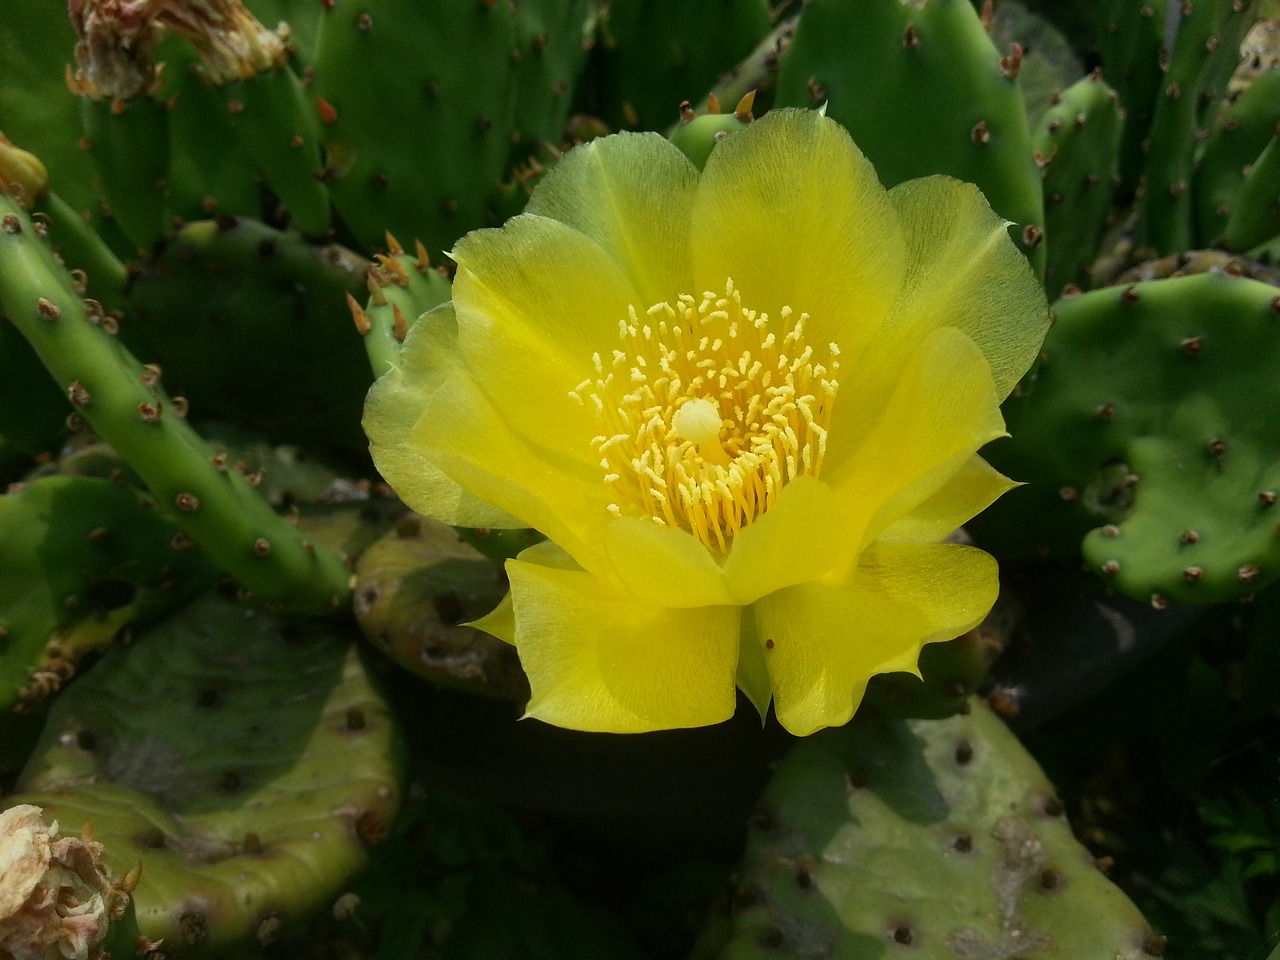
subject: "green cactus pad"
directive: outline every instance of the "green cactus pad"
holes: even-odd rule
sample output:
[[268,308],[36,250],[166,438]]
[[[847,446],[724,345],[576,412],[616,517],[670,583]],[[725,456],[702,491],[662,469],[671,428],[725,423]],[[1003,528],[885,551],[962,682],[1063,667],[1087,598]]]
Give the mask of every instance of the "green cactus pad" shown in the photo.
[[301,238],[246,219],[225,217],[188,224],[144,260],[127,291],[132,317],[122,327],[121,338],[139,357],[163,358],[166,385],[186,397],[197,415],[231,421],[281,442],[314,443],[362,448],[365,440],[356,427],[371,377],[359,340],[352,329],[343,296],[363,290],[366,261],[337,245],[312,245]]
[[0,660],[0,709],[27,708],[58,688],[85,653],[107,644],[126,624],[155,618],[213,583],[220,573],[198,550],[186,549],[175,526],[136,490],[103,480],[84,477],[45,477],[0,496]]
[[845,728],[821,733],[796,746],[785,758],[757,808],[722,944],[704,943],[694,956],[702,960],[824,957],[830,960],[863,960],[918,957],[922,960],[1098,960],[1149,960],[1153,933],[1136,908],[1096,867],[1092,856],[1074,839],[1049,781],[1007,728],[978,700],[967,714],[942,721],[860,720]]
[[528,685],[513,646],[465,624],[492,611],[507,593],[507,585],[499,567],[463,541],[452,527],[412,514],[401,519],[391,532],[364,552],[357,566],[357,583],[353,599],[354,613],[367,638],[378,648],[413,673],[443,685],[521,702],[528,698]]
[[1118,162],[1124,119],[1116,93],[1094,72],[1061,92],[1039,121],[1032,142],[1042,172],[1045,200],[1045,227],[1048,245],[1045,281],[1050,292],[1060,291],[1065,284],[1083,282],[1098,242],[1105,229],[1119,175]]
[[114,872],[121,875],[141,861],[143,875],[134,895],[139,927],[184,958],[214,956],[230,945],[260,941],[330,902],[368,861],[368,845],[384,836],[400,802],[400,777],[396,734],[388,708],[371,684],[359,652],[334,624],[285,620],[244,604],[207,595],[127,648],[111,652],[61,697],[51,711],[45,734],[20,778],[14,802],[32,802],[66,824],[90,821]]
[[421,238],[434,258],[467,232],[487,224],[487,205],[507,170],[516,118],[517,27],[512,5],[471,0],[441,0],[426,7],[417,0],[384,0],[378,4],[338,3],[328,6],[321,21],[311,96],[320,101],[329,194],[346,227],[369,249],[381,244],[385,233]]
[[1070,553],[1080,537],[1086,562],[1124,594],[1142,601],[1217,602],[1247,594],[1280,577],[1280,437],[1275,426],[1280,407],[1280,298],[1275,287],[1242,277],[1211,273],[1106,288],[1056,302],[1056,317],[1028,395],[1004,405],[1012,440],[998,441],[987,450],[994,465],[1028,485],[1013,491],[973,528],[976,537],[998,549],[1019,523],[1036,541],[1023,547]]
[[1015,82],[1020,63],[1014,53],[998,53],[969,0],[927,0],[923,3],[904,3],[899,0],[815,0],[805,8],[778,72],[777,104],[812,108],[827,103],[827,114],[844,125],[872,162],[885,186],[932,174],[947,174],[978,185],[996,212],[1014,223],[1013,234],[1039,272],[1043,273],[1043,206],[1039,172],[1034,163],[1024,104]]

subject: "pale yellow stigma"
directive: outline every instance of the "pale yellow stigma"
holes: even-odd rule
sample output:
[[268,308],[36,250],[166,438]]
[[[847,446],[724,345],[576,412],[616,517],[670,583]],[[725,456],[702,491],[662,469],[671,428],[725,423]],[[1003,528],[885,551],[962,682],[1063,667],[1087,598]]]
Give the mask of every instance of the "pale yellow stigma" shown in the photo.
[[684,528],[717,552],[725,552],[736,532],[772,506],[784,485],[800,475],[818,475],[826,448],[827,432],[837,387],[838,345],[826,344],[826,363],[819,361],[804,335],[808,315],[784,307],[776,319],[744,307],[730,279],[723,294],[681,295],[675,303],[657,303],[640,318],[634,307],[620,324],[618,348],[593,355],[594,372],[571,392],[598,415],[600,433],[591,441],[599,452],[604,481],[614,489],[616,500],[609,508],[617,514],[648,515],[660,524]]

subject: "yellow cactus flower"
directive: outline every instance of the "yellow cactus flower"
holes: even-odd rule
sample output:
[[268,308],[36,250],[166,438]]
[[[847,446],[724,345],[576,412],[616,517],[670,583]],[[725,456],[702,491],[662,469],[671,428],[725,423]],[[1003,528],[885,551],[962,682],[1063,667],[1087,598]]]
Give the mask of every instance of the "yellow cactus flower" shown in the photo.
[[526,715],[578,730],[629,732],[713,724],[731,716],[738,686],[763,715],[771,700],[784,728],[801,735],[849,720],[873,674],[915,669],[922,644],[954,637],[980,622],[997,594],[996,562],[982,551],[943,540],[1013,484],[978,457],[977,449],[1005,432],[998,406],[1036,355],[1049,321],[1044,292],[976,187],[938,176],[885,190],[844,129],[814,111],[776,110],[718,144],[701,174],[676,147],[653,133],[609,136],[568,152],[535,190],[526,211],[499,229],[475,231],[457,244],[453,301],[422,318],[407,338],[400,362],[370,392],[364,421],[374,459],[386,479],[414,509],[456,525],[536,528],[550,539],[508,562],[510,596],[477,625],[516,645],[533,690]]

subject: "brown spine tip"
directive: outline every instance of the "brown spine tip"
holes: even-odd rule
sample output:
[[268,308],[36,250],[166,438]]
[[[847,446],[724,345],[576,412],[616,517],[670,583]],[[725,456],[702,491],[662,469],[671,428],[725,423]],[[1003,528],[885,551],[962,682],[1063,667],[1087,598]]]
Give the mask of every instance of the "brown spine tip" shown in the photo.
[[1065,502],[1073,502],[1079,499],[1079,492],[1075,487],[1069,486],[1064,486],[1059,489],[1058,494],[1060,498]]
[[1130,284],[1124,288],[1120,296],[1122,302],[1127,303],[1135,303],[1139,301],[1140,297],[1136,284]]
[[394,319],[392,332],[397,341],[403,342],[407,334],[407,322],[403,312],[398,304],[393,304],[393,317]]
[[1260,505],[1265,508],[1273,506],[1277,503],[1278,495],[1276,491],[1269,490],[1258,492],[1258,500]]
[[145,402],[138,404],[137,410],[140,418],[143,422],[150,423],[157,423],[161,418],[163,406],[158,400],[156,403],[151,403]]
[[985,120],[980,120],[971,128],[971,139],[974,144],[981,146],[989,143],[991,136],[990,130]]
[[1190,356],[1198,355],[1203,350],[1203,336],[1197,334],[1196,336],[1184,338],[1180,344],[1180,349],[1186,354]]
[[1261,572],[1259,566],[1255,564],[1246,564],[1237,569],[1236,573],[1237,579],[1241,584],[1250,584],[1255,582],[1259,577]]
[[1152,593],[1149,599],[1150,606],[1155,610],[1160,611],[1167,609],[1170,603],[1169,599],[1164,595],[1157,593]]
[[1001,58],[998,65],[1002,74],[1006,79],[1011,81],[1017,79],[1023,57],[1023,48],[1016,42],[1011,45],[1011,51],[1009,55]]
[[909,51],[913,51],[918,48],[919,38],[918,33],[913,23],[908,23],[903,36],[902,44],[905,49]]
[[1044,237],[1044,233],[1042,229],[1034,224],[1028,224],[1023,228],[1022,235],[1024,245],[1029,249],[1037,247],[1042,241]]
[[21,222],[18,216],[12,213],[7,213],[0,220],[0,230],[9,235],[16,235],[21,233]]
[[352,314],[356,329],[360,335],[367,335],[372,328],[372,320],[351,294],[346,293],[347,304]]
[[181,492],[175,498],[175,504],[178,509],[183,512],[193,512],[199,509],[199,500],[195,495],[187,492]]
[[1179,542],[1184,545],[1193,545],[1199,543],[1201,538],[1199,532],[1193,529],[1187,529],[1182,532],[1179,538]]
[[1100,569],[1103,574],[1109,576],[1114,576],[1118,574],[1121,566],[1119,560],[1111,559],[1101,563]]
[[253,547],[253,551],[257,556],[262,557],[268,556],[271,552],[271,545],[269,541],[264,538],[259,537],[254,542]]
[[751,123],[754,119],[752,112],[757,91],[754,88],[745,94],[740,100],[734,110],[734,116],[739,122],[746,123]]
[[1196,566],[1189,566],[1183,569],[1183,579],[1189,583],[1198,583],[1203,579],[1204,571],[1202,567]]

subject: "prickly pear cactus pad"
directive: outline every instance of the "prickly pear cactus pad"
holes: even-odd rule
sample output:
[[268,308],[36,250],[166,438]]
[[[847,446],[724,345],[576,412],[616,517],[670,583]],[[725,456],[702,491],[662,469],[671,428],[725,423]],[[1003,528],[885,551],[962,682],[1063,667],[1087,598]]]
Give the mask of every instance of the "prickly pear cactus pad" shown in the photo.
[[1051,784],[1009,730],[981,701],[973,700],[969,713],[941,721],[907,721],[864,717],[842,730],[825,732],[795,747],[783,762],[756,809],[723,943],[705,942],[695,955],[700,960],[824,957],[833,960],[873,960],[900,956],[932,960],[1085,960],[1146,960],[1159,954],[1158,939],[1126,896],[1103,875],[1086,849],[1075,840]]
[[139,928],[183,957],[213,956],[235,943],[268,942],[277,931],[331,901],[368,860],[368,848],[382,837],[400,802],[400,778],[396,734],[387,705],[371,684],[360,651],[337,624],[283,619],[247,605],[208,594],[125,649],[113,651],[61,698],[50,712],[47,728],[9,801],[38,804],[49,818],[71,824],[90,820],[118,875],[142,863],[142,878],[134,893]]
[[779,68],[777,96],[780,104],[817,107],[825,104],[829,115],[847,127],[888,185],[932,174],[947,174],[978,185],[997,213],[1014,223],[1014,235],[1042,274],[1044,223],[1042,192],[1032,152],[1025,107],[1015,82],[1021,66],[1021,48],[998,52],[972,3],[967,0],[929,0],[907,3],[897,0],[814,0],[805,12]]
[[108,643],[124,625],[157,617],[215,582],[219,572],[148,499],[133,488],[90,477],[53,476],[41,478],[0,495],[0,709],[27,708],[52,693],[72,675],[84,654]]
[[463,540],[452,527],[412,514],[399,519],[392,530],[363,553],[357,565],[353,609],[367,639],[407,670],[441,684],[483,694],[522,701],[528,698],[528,687],[513,647],[465,623],[484,615],[500,602],[508,589],[500,568]]
[[996,598],[996,570],[989,556],[943,539],[1010,486],[974,454],[1004,428],[996,406],[1034,357],[1048,322],[1042,287],[977,189],[946,178],[922,178],[886,192],[844,128],[816,111],[781,108],[718,142],[701,173],[677,146],[654,135],[618,134],[569,151],[534,191],[525,215],[459,242],[452,302],[427,314],[410,330],[399,362],[373,386],[364,415],[375,464],[416,511],[459,526],[532,527],[549,537],[506,564],[511,595],[477,625],[516,646],[532,690],[527,714],[557,725],[607,733],[717,724],[733,715],[739,685],[763,716],[772,699],[782,725],[798,735],[849,720],[872,674],[914,669],[923,643],[953,638],[981,622]]
[[1001,468],[1030,482],[982,520],[978,535],[998,527],[1033,549],[1044,546],[1069,554],[1080,537],[1086,562],[1124,594],[1142,600],[1202,603],[1228,600],[1254,591],[1280,577],[1280,436],[1275,428],[1280,411],[1280,297],[1275,287],[1245,277],[1211,273],[1110,287],[1056,302],[1056,320],[1027,394],[1005,405],[1013,439],[993,444],[989,453]]

